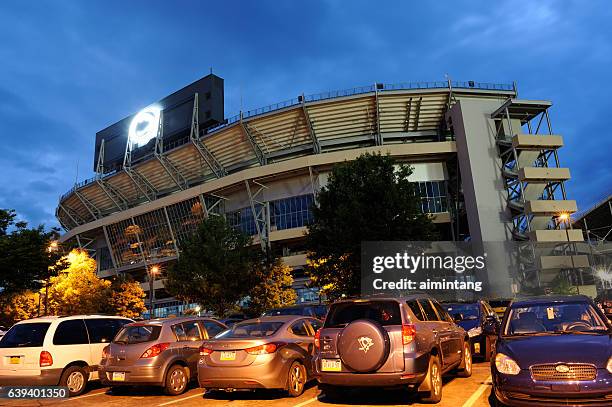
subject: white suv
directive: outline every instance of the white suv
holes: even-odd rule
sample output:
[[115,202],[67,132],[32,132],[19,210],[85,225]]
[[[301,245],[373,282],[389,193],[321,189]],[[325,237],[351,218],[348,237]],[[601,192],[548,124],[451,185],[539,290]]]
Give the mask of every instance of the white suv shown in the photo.
[[19,322],[12,327],[0,340],[0,386],[15,385],[59,385],[68,387],[71,397],[83,393],[88,380],[98,379],[97,369],[102,357],[102,349],[108,345],[122,326],[133,321],[122,317],[95,315],[61,317],[53,316],[36,318]]

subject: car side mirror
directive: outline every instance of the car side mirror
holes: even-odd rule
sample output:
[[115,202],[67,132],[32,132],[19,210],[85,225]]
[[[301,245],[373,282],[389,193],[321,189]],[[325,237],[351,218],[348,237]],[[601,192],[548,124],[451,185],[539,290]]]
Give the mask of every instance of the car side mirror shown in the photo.
[[453,315],[453,318],[454,322],[459,322],[463,321],[464,317],[462,313],[457,313]]
[[499,331],[499,325],[498,321],[495,317],[495,316],[490,315],[485,317],[485,323],[483,327],[483,332],[487,335],[497,335]]

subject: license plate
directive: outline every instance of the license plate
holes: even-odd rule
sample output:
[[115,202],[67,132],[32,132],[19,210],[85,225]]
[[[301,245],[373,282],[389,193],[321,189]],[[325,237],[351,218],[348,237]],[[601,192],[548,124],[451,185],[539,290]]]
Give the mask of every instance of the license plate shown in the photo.
[[11,364],[20,364],[21,360],[21,357],[19,356],[11,356],[9,362]]
[[474,343],[474,352],[476,353],[480,353],[480,343]]
[[333,372],[340,372],[342,368],[341,360],[339,359],[322,359],[322,371]]
[[112,380],[115,381],[125,381],[125,372],[113,372],[112,375]]
[[236,359],[236,352],[234,351],[222,351],[220,356],[220,360],[223,361],[232,361]]

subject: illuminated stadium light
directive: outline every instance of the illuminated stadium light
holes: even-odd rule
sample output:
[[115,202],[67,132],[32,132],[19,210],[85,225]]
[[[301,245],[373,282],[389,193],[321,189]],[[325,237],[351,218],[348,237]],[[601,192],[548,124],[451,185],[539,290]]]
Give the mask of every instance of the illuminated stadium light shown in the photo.
[[140,147],[146,145],[149,141],[157,136],[159,126],[161,110],[159,106],[154,105],[146,108],[137,113],[131,121],[128,134],[129,140],[133,148]]

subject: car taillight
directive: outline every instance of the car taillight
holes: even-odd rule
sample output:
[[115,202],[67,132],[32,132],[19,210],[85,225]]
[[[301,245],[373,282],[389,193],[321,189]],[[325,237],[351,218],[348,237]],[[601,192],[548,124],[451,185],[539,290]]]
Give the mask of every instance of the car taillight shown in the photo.
[[214,350],[204,347],[205,346],[201,346],[199,349],[199,352],[200,356],[207,356],[214,352],[212,351]]
[[249,354],[254,355],[258,355],[269,354],[274,353],[277,349],[283,345],[285,344],[281,343],[269,343],[267,344],[261,345],[245,349],[245,351]]
[[102,358],[105,359],[109,358],[110,356],[110,345],[108,345],[104,347],[102,351]]
[[320,337],[321,329],[320,329],[316,331],[314,338],[314,345],[316,348],[320,348]]
[[406,324],[402,325],[402,341],[403,345],[406,345],[410,343],[415,339],[416,335],[416,326],[413,324]]
[[53,359],[50,353],[46,351],[42,351],[40,354],[39,361],[39,366],[42,367],[47,367],[52,365],[53,363]]
[[152,346],[145,351],[141,356],[141,358],[150,358],[158,356],[158,355],[164,351],[169,347],[170,343],[160,343]]

